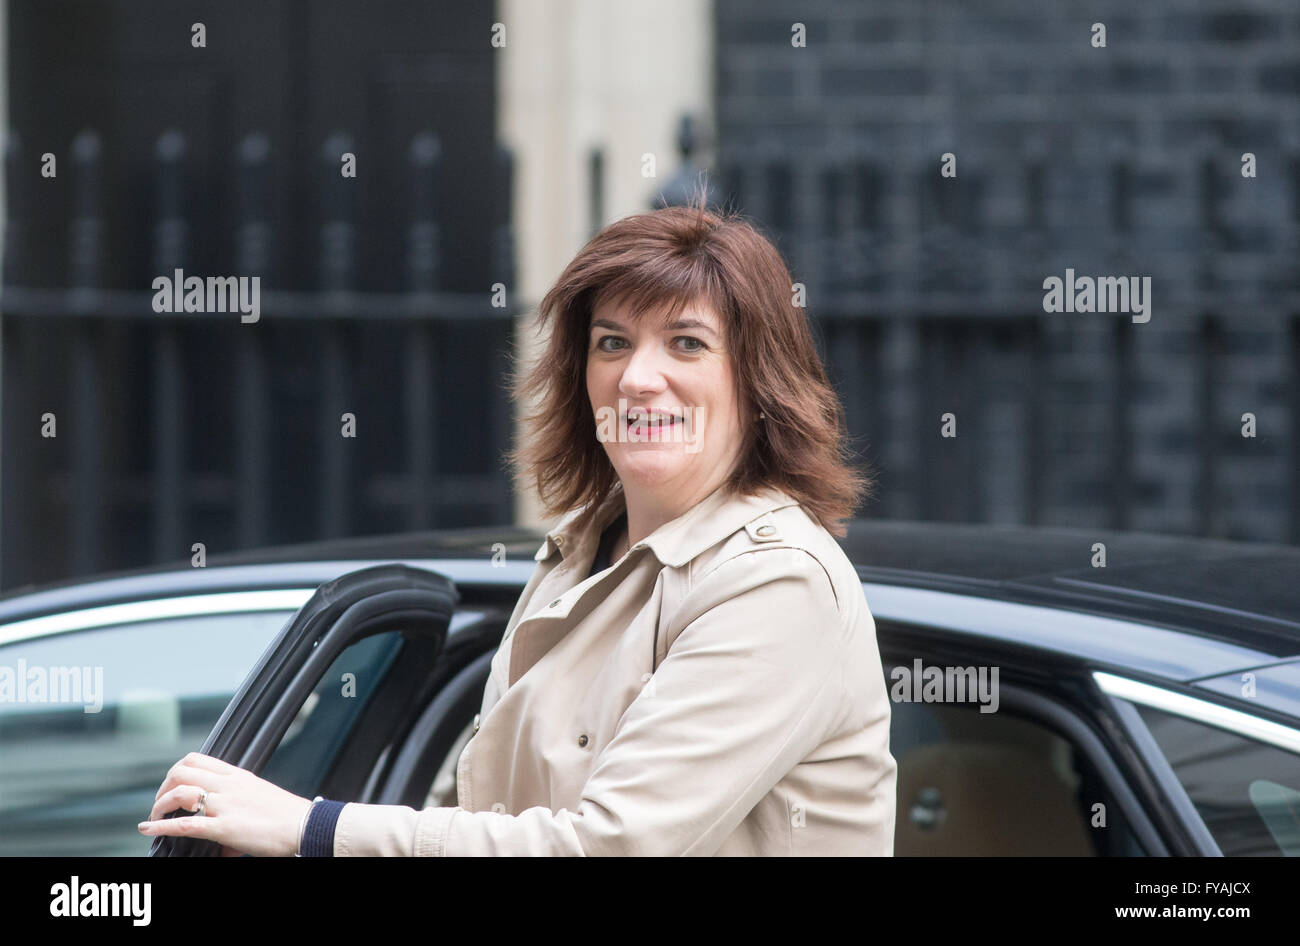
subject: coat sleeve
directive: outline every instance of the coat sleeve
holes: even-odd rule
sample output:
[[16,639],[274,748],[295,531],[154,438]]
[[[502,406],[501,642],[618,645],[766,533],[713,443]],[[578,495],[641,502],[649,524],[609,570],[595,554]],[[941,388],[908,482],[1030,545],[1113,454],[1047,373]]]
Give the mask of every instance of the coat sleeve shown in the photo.
[[840,612],[829,577],[819,561],[804,549],[770,547],[742,552],[703,576],[686,596],[668,631],[676,634],[662,663],[628,708],[594,766],[576,810],[531,807],[516,815],[451,807],[414,810],[408,807],[348,804],[340,816],[335,836],[335,855],[712,855],[774,785],[832,733],[845,714],[843,658],[848,627]]

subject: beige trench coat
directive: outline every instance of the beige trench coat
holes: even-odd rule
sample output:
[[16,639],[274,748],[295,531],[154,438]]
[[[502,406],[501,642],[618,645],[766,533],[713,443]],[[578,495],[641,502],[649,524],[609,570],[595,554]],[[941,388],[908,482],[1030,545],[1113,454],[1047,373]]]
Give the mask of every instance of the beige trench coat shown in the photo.
[[625,508],[617,491],[585,532],[574,531],[572,511],[546,538],[492,663],[475,732],[458,759],[456,806],[425,809],[347,803],[336,824],[334,855],[893,855],[896,764],[889,750],[890,707],[872,617],[853,567],[833,537],[792,498],[772,489],[751,497],[729,497],[722,488],[636,544],[613,566],[588,578],[603,528]]

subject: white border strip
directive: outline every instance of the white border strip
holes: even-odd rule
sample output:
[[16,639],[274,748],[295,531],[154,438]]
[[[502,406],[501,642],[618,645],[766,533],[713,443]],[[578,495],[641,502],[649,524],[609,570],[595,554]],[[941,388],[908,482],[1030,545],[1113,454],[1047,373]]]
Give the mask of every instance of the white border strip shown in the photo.
[[1300,730],[1254,716],[1248,713],[1158,687],[1095,670],[1092,675],[1099,687],[1110,695],[1155,708],[1276,746],[1300,755]]
[[218,593],[158,598],[58,613],[0,625],[0,646],[23,640],[92,628],[168,618],[251,612],[296,611],[313,595],[315,588]]

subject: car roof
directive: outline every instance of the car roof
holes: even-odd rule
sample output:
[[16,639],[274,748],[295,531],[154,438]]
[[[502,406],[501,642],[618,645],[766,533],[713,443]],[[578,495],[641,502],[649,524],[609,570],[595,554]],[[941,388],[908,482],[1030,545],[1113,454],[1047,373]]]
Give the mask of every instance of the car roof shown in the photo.
[[[1168,626],[1253,647],[1283,657],[1300,655],[1300,547],[1117,530],[862,520],[851,523],[842,545],[864,579],[966,591],[971,594],[1080,610]],[[1104,566],[1092,564],[1104,546]]]
[[[1259,653],[1261,665],[1300,655],[1300,547],[1112,530],[859,519],[851,522],[840,543],[865,582],[1067,609],[1170,628]],[[180,594],[240,587],[314,586],[353,562],[455,560],[464,563],[452,577],[462,586],[474,585],[477,594],[494,588],[503,604],[515,598],[534,565],[532,557],[543,540],[542,529],[507,526],[428,531],[327,540],[208,556],[206,569],[192,568],[189,561],[12,590],[0,597],[0,623],[38,613],[84,606],[141,593]],[[487,568],[493,557],[511,563],[509,568]],[[1106,565],[1093,566],[1102,544]]]

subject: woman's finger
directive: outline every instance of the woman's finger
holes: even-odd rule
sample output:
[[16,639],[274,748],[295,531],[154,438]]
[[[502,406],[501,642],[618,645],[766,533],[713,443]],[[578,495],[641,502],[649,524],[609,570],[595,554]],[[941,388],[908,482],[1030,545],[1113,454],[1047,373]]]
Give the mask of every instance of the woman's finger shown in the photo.
[[210,770],[183,765],[177,763],[167,774],[155,796],[156,801],[168,792],[179,786],[186,785],[192,785],[211,790],[216,787],[216,783],[219,777]]
[[208,840],[219,841],[220,830],[217,819],[211,818],[206,816],[189,816],[141,822],[138,827],[141,833],[151,836],[166,836],[199,838]]
[[[208,786],[212,777],[228,778],[244,771],[238,767],[216,758],[192,751],[175,763],[169,770],[155,798],[171,788],[186,782],[195,782]],[[206,777],[197,776],[199,772],[206,773]]]
[[[159,820],[170,812],[179,808],[197,814],[200,799],[205,790],[200,787],[192,785],[180,785],[158,798],[149,814],[149,820]],[[213,815],[213,794],[210,790],[206,797],[204,816]]]
[[217,774],[229,775],[239,768],[220,759],[198,752],[189,752],[180,762],[189,766],[208,770]]

